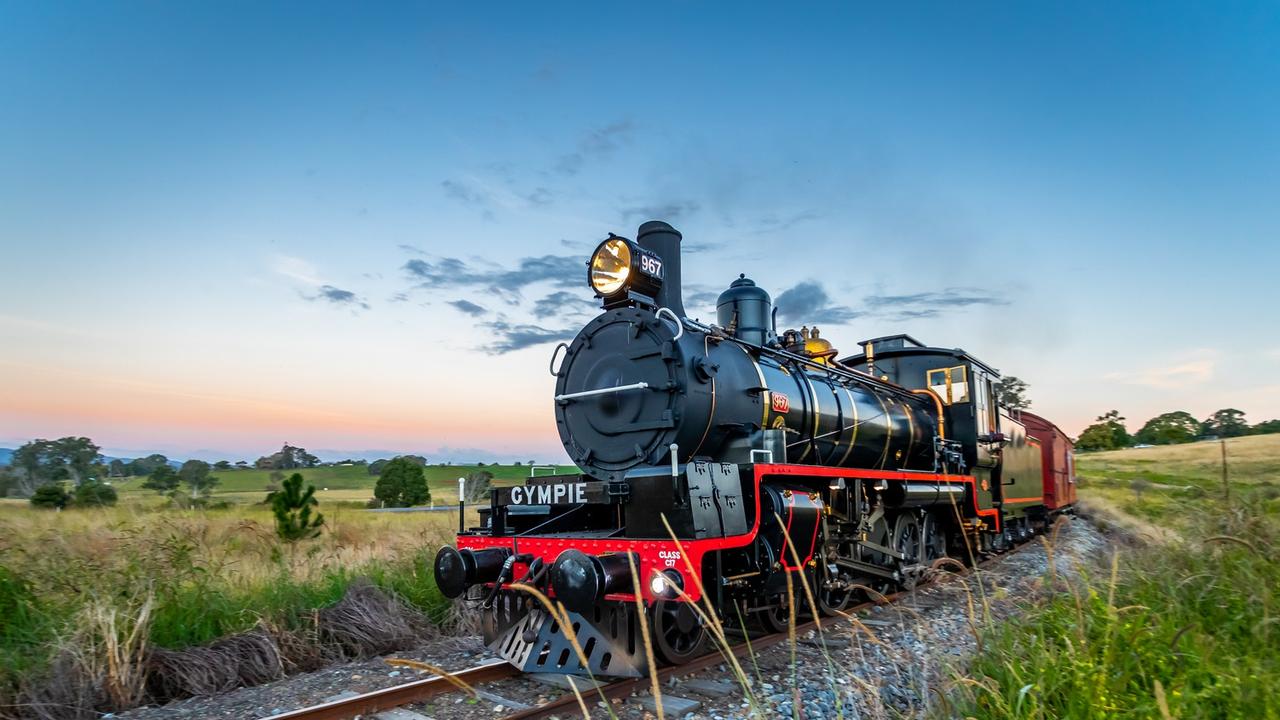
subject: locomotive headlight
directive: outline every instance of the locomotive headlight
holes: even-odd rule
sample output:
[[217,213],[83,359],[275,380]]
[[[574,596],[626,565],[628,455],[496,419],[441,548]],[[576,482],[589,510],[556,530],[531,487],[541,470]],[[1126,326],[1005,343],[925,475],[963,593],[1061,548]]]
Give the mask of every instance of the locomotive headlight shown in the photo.
[[664,269],[663,261],[658,255],[625,238],[612,235],[596,248],[588,264],[588,277],[590,285],[597,295],[605,299],[606,306],[629,299],[629,294],[634,293],[647,298],[654,298],[662,284]]
[[671,569],[660,572],[655,571],[651,576],[649,586],[651,594],[658,597],[675,597],[679,590],[683,590],[683,579],[679,572]]
[[624,238],[612,237],[601,244],[591,258],[589,275],[591,287],[600,295],[607,297],[617,294],[626,287],[631,273],[632,255],[630,244]]

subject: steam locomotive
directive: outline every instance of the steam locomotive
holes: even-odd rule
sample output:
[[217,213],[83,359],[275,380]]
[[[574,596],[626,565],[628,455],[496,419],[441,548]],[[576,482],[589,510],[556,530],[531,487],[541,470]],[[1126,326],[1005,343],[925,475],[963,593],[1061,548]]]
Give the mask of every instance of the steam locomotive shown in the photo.
[[[708,651],[707,608],[732,627],[749,618],[772,632],[784,629],[793,610],[808,609],[799,591],[802,572],[820,613],[835,614],[870,593],[908,585],[946,556],[966,562],[1007,549],[1070,510],[1075,499],[1071,442],[1053,423],[1027,412],[1012,412],[997,401],[998,371],[963,350],[926,346],[905,334],[862,341],[859,353],[841,358],[816,327],[778,333],[771,295],[741,275],[718,297],[716,323],[704,324],[686,316],[681,298],[680,233],[662,221],[641,224],[635,240],[609,235],[587,262],[587,279],[604,311],[552,354],[555,417],[562,442],[581,474],[532,477],[522,486],[494,488],[477,526],[463,531],[435,557],[435,578],[444,594],[479,604],[486,643],[524,671],[633,676],[646,673],[644,634],[662,661],[678,665]],[[572,632],[568,632],[525,587],[563,603]]]

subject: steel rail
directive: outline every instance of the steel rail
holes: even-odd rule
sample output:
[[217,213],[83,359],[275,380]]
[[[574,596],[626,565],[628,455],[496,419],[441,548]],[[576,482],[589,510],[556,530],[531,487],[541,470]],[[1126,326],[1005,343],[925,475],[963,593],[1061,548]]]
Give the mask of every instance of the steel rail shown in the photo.
[[424,700],[437,695],[459,689],[453,681],[461,681],[469,685],[509,678],[521,674],[518,668],[503,660],[487,663],[444,676],[437,675],[415,681],[269,716],[262,720],[346,720],[353,717],[367,715]]

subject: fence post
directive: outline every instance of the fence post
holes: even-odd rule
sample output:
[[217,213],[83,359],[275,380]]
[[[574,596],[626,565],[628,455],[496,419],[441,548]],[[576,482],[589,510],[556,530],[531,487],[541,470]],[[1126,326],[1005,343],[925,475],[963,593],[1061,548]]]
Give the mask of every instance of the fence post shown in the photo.
[[1230,491],[1228,465],[1225,439],[1220,440],[1222,463],[1222,478],[1224,489],[1224,496],[1226,501],[1230,502]]

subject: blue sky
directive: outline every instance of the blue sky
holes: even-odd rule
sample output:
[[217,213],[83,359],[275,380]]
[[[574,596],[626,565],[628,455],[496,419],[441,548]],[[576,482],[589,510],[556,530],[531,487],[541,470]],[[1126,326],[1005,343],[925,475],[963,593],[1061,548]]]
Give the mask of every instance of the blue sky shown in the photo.
[[934,345],[960,346],[1031,383],[1034,407],[1073,433],[1113,406],[1136,424],[1161,411],[1242,408],[1254,422],[1280,415],[1276,272],[1280,266],[1280,7],[1273,4],[925,4],[889,10],[855,5],[764,6],[661,2],[626,8],[562,4],[400,5],[101,3],[0,4],[0,441],[86,433],[113,450],[255,456],[286,440],[335,451],[416,450],[439,456],[560,457],[545,366],[552,347],[593,312],[575,269],[606,231],[630,234],[643,219],[666,218],[685,233],[688,310],[708,318],[714,293],[743,271],[770,290],[796,326],[815,322],[842,349],[874,335],[906,331]]

